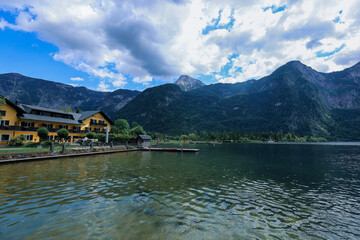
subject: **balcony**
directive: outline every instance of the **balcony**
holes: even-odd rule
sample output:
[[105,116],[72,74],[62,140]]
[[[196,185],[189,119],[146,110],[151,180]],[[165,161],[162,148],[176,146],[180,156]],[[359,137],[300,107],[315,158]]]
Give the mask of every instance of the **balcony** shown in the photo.
[[[14,126],[8,126],[0,125],[0,130],[9,131],[19,131],[32,132],[36,132],[38,129],[38,127],[32,127]],[[90,130],[82,130],[66,129],[70,132],[68,133],[74,133],[85,134],[88,132],[90,132]],[[61,129],[51,128],[47,130],[52,133],[56,132]],[[96,133],[106,133],[106,131],[102,130],[98,131],[93,131]]]
[[90,125],[93,126],[100,126],[107,127],[107,124],[105,123],[91,122],[90,121]]

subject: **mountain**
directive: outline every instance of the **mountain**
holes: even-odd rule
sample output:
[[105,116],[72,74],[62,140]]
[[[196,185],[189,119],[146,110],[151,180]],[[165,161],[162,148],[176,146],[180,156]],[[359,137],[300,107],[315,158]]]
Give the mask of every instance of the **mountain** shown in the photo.
[[329,73],[321,73],[297,61],[291,61],[277,69],[271,74],[258,80],[250,80],[242,83],[230,84],[221,83],[206,85],[200,81],[184,75],[179,78],[175,84],[167,84],[146,89],[142,92],[119,89],[113,92],[101,92],[90,90],[84,87],[74,87],[69,85],[38,79],[26,77],[19,74],[0,74],[0,93],[14,101],[18,99],[22,102],[34,105],[57,108],[69,106],[73,108],[79,108],[83,110],[100,109],[107,113],[112,119],[124,118],[131,122],[136,121],[148,131],[177,134],[205,131],[217,131],[268,132],[273,131],[294,132],[300,135],[311,135],[317,137],[324,137],[330,140],[360,140],[360,63],[341,71]]
[[177,81],[174,83],[179,86],[182,90],[187,91],[193,90],[205,86],[205,84],[199,80],[198,80],[186,75],[181,75]]
[[111,117],[132,99],[141,92],[120,89],[113,92],[103,92],[95,91],[82,87],[75,87],[60,83],[39,79],[27,77],[16,73],[9,73],[7,74],[0,74],[0,94],[8,98],[13,101],[19,100],[22,102],[27,104],[58,109],[61,107],[70,107],[74,109],[79,108],[84,111],[89,110],[100,109],[102,110]]
[[329,73],[320,73],[298,61],[292,61],[278,68],[270,75],[258,80],[251,80],[243,83],[231,84],[214,84],[183,92],[177,84],[168,84],[147,89],[131,101],[114,116],[136,121],[148,130],[166,133],[189,133],[195,131],[222,131],[267,132],[272,131],[295,132],[301,135],[310,135],[320,137],[325,137],[331,140],[360,140],[360,98],[359,64],[339,72]]

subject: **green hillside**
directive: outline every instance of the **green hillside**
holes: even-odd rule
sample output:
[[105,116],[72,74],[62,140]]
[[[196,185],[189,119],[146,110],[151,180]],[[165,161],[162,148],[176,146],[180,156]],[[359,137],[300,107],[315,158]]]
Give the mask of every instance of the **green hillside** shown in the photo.
[[[352,85],[352,89],[358,91],[358,76],[352,76],[345,72],[351,70],[344,70],[344,73],[326,74],[319,73],[298,62],[290,62],[278,69],[272,74],[257,81],[253,80],[236,84],[217,84],[205,86],[185,93],[177,85],[171,84],[151,88],[146,90],[131,101],[114,116],[123,118],[140,123],[146,130],[167,133],[181,134],[196,131],[227,131],[260,132],[280,131],[285,132],[294,132],[300,135],[309,135],[336,140],[360,140],[360,129],[357,124],[359,120],[359,105],[354,97],[354,102],[350,101],[352,92],[348,93],[346,85]],[[339,102],[353,108],[341,108],[337,106]],[[315,76],[319,76],[325,83],[319,84]],[[326,93],[333,93],[330,102]],[[337,88],[343,89],[341,93],[335,92]],[[346,111],[346,120],[342,119]],[[337,79],[334,75],[338,75]]]

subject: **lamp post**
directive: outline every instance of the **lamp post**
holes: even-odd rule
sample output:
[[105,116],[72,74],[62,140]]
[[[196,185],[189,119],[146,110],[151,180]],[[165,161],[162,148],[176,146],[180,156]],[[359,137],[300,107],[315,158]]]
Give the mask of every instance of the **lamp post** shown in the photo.
[[109,138],[109,128],[107,125],[106,130],[106,137],[105,142],[107,145]]

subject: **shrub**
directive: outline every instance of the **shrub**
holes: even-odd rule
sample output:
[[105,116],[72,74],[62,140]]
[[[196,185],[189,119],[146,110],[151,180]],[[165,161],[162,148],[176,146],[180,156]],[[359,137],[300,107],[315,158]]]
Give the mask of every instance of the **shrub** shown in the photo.
[[41,142],[40,146],[41,145],[42,146],[46,146],[50,147],[52,143],[52,141],[48,140],[46,141]]
[[130,134],[134,136],[145,135],[146,133],[141,126],[136,126],[138,127],[135,127],[130,130]]
[[106,140],[106,134],[102,133],[98,133],[96,136],[96,137],[98,140],[99,141],[104,143]]
[[20,136],[15,137],[10,140],[9,143],[10,146],[23,146],[24,144],[25,139],[26,139],[24,135],[20,135]]
[[40,139],[40,141],[41,141],[48,138],[49,130],[44,127],[40,127],[37,131],[38,135]]
[[118,136],[117,134],[116,140],[117,140],[116,142],[122,143],[126,143],[130,138],[130,136],[126,134],[119,134]]
[[96,134],[93,132],[89,132],[87,133],[86,133],[85,137],[90,138],[88,139],[92,139],[96,138]]
[[28,142],[30,143],[26,143],[25,146],[26,147],[36,147],[40,144],[36,142]]
[[57,131],[57,134],[60,139],[67,139],[68,135],[69,135],[69,131],[66,129],[61,129]]

